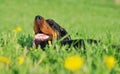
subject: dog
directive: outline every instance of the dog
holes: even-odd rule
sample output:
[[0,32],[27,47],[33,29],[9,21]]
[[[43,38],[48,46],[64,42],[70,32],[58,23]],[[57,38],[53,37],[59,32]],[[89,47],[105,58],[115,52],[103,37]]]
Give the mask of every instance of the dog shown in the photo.
[[43,50],[47,44],[48,46],[48,41],[52,41],[56,39],[62,39],[63,37],[63,41],[71,40],[71,38],[69,34],[68,36],[68,32],[54,21],[55,20],[50,19],[46,19],[46,20],[41,16],[37,15],[34,20],[34,28],[35,36],[37,36],[39,34],[43,34],[45,36],[49,36],[49,38],[43,40],[39,39],[41,37],[35,37],[33,42],[33,46],[36,46],[36,48],[40,45]]
[[[35,15],[34,24],[34,29],[35,37],[33,41],[33,46],[36,46],[37,49],[40,44],[40,46],[44,51],[46,46],[46,45],[50,45],[52,41],[58,39],[56,40],[60,40],[59,42],[61,46],[66,45],[68,45],[68,47],[72,47],[73,46],[75,48],[83,48],[85,52],[86,48],[86,44],[84,43],[88,42],[87,43],[92,45],[92,44],[96,45],[100,44],[104,44],[99,40],[93,39],[71,39],[71,38],[67,31],[63,28],[57,23],[52,19],[43,19],[45,18],[39,15],[37,15],[36,17]],[[118,45],[112,45],[111,47],[120,51],[120,46]]]
[[[50,38],[50,40],[59,39],[67,35],[68,34],[66,30],[56,23],[54,20],[50,19],[45,20],[43,17],[38,15],[38,16],[35,17],[34,24],[34,30],[35,34],[36,34],[40,33],[45,34],[50,36],[49,40]],[[70,40],[71,39],[69,35],[68,36],[63,39],[65,40]]]
[[[34,28],[35,36],[36,36],[33,41],[33,46],[36,46],[37,49],[40,44],[40,46],[44,51],[47,44],[48,46],[52,41],[58,39],[56,40],[61,40],[59,43],[62,45],[60,46],[67,45],[69,46],[67,47],[71,47],[72,46],[76,48],[80,47],[81,48],[86,49],[85,42],[85,41],[89,43],[90,44],[95,44],[97,45],[100,41],[92,39],[86,39],[88,40],[80,39],[72,40],[70,36],[67,31],[63,28],[57,23],[52,19],[44,19],[42,16],[39,15],[35,16],[34,23]],[[47,37],[45,40],[44,37]],[[39,39],[42,38],[44,39]]]

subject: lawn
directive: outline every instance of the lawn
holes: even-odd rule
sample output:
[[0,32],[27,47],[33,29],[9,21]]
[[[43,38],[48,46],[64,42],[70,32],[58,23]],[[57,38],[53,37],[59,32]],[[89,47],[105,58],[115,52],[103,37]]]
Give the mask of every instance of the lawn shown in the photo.
[[[115,44],[116,45],[120,45],[120,12],[120,5],[116,5],[113,0],[10,0],[12,1],[6,0],[0,0],[0,54],[0,68],[1,74],[120,74],[120,52],[113,48],[111,48],[111,45]],[[46,51],[42,51],[41,48],[37,49],[30,47],[34,36],[33,26],[34,22],[34,19],[36,15],[40,15],[47,19],[47,18],[51,18],[53,19],[68,31],[72,38],[73,39],[78,39],[82,38],[83,39],[90,38],[97,39],[102,41],[102,44],[101,44],[97,46],[87,44],[86,53],[83,53],[81,49],[80,48],[76,49],[71,47],[72,48],[67,48],[67,46],[60,47],[60,45],[55,43],[53,43],[51,47],[46,47]],[[17,28],[20,30],[17,32],[13,31]],[[67,61],[68,63],[67,68],[65,62]],[[78,62],[79,66],[75,66],[74,64],[77,64]],[[71,63],[73,66],[69,66],[69,63]],[[73,58],[73,60],[69,60],[69,58]],[[72,63],[69,61],[73,61]],[[53,47],[56,46],[56,48]],[[109,62],[112,61],[111,63]]]

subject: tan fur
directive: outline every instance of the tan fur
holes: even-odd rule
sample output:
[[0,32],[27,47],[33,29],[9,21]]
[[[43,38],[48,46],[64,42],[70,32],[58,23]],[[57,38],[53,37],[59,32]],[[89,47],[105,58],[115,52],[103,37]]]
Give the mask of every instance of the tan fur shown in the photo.
[[39,32],[39,30],[43,32],[45,34],[51,35],[52,37],[52,39],[56,39],[57,38],[57,34],[56,33],[48,24],[45,20],[46,19],[41,19],[39,23],[41,24],[39,26],[35,19],[34,24],[34,30],[35,34],[38,34]]

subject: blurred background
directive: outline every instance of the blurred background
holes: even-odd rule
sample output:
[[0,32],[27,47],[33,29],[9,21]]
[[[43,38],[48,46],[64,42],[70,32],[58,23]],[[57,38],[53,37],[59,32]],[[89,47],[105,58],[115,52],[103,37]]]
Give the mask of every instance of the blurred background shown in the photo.
[[0,30],[3,34],[5,32],[10,33],[12,30],[13,29],[18,26],[22,28],[22,32],[24,33],[33,34],[33,26],[34,18],[36,15],[40,15],[47,19],[47,18],[51,18],[53,19],[59,24],[67,30],[73,38],[78,38],[74,35],[79,34],[85,34],[89,36],[93,36],[97,37],[102,35],[109,31],[114,35],[120,38],[120,29],[119,31],[120,25],[120,0],[9,0],[11,1],[5,0],[0,0]]

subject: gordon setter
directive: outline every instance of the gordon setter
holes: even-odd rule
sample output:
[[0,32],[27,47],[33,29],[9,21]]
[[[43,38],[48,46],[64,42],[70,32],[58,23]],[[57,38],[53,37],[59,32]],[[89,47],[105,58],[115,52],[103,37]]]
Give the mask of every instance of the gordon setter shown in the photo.
[[74,46],[72,47],[78,48],[78,47],[86,49],[85,48],[85,41],[91,44],[95,43],[93,44],[98,44],[99,42],[99,41],[92,39],[86,39],[88,40],[80,39],[72,40],[70,36],[67,31],[63,28],[57,23],[52,19],[45,19],[41,16],[37,15],[36,17],[35,15],[34,23],[34,27],[35,37],[33,43],[34,46],[38,47],[40,45],[43,50],[48,43],[49,45],[49,41],[53,41],[55,39],[61,39],[60,44],[63,45],[68,45],[69,47]]

